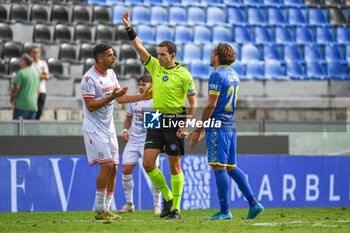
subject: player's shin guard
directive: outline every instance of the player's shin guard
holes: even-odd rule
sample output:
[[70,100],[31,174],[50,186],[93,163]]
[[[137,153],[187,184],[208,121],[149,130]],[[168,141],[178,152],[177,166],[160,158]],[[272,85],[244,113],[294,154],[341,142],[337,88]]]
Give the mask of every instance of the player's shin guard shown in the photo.
[[218,195],[221,209],[221,212],[224,214],[228,214],[229,212],[229,180],[228,178],[226,169],[221,169],[214,172],[216,179],[216,183],[218,191]]
[[182,172],[180,173],[175,175],[171,175],[171,183],[173,194],[173,203],[172,210],[176,209],[180,211],[180,207],[182,194],[183,190],[184,182],[184,176]]
[[161,172],[159,168],[155,168],[154,170],[148,173],[147,173],[150,178],[152,181],[158,188],[161,192],[165,200],[168,201],[173,199],[173,195],[166,183],[164,175]]
[[107,192],[106,189],[96,189],[96,211],[100,213],[100,212],[104,211],[105,207],[105,203],[106,195]]
[[253,207],[257,203],[255,199],[247,178],[245,173],[240,169],[237,167],[236,167],[229,172],[228,173],[237,184],[240,190],[243,194],[246,199],[248,200],[250,207]]
[[127,203],[133,203],[133,192],[134,184],[132,174],[128,175],[124,175],[123,173],[122,178],[122,183],[125,195],[125,196]]
[[152,192],[154,201],[154,206],[159,206],[160,204],[160,191],[154,183],[152,181],[151,188]]

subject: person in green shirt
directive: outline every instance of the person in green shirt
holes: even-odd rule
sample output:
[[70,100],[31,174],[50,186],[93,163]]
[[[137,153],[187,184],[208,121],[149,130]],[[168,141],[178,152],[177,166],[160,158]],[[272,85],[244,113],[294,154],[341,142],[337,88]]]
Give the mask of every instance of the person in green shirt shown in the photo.
[[38,111],[37,100],[38,102],[39,87],[40,81],[39,77],[35,71],[31,68],[32,60],[31,56],[28,54],[23,54],[20,60],[20,69],[17,73],[13,81],[13,86],[10,101],[13,108],[14,106],[13,119],[18,119],[21,117],[28,120],[35,120],[36,112]]
[[[181,199],[184,181],[184,176],[181,167],[181,155],[184,155],[184,137],[187,137],[187,128],[185,124],[178,124],[179,122],[183,123],[193,118],[197,107],[196,92],[195,86],[191,75],[180,63],[174,60],[176,55],[176,45],[170,41],[164,41],[159,44],[157,51],[157,59],[151,56],[144,47],[139,37],[131,26],[130,22],[129,11],[123,14],[122,19],[129,37],[135,49],[141,58],[146,68],[152,76],[153,88],[153,105],[156,112],[153,117],[161,116],[161,119],[169,123],[170,121],[176,125],[168,128],[163,125],[158,129],[147,129],[147,134],[145,143],[143,165],[148,175],[153,182],[160,190],[164,198],[164,206],[159,217],[167,217],[167,219],[181,219],[180,208]],[[156,167],[156,159],[163,148],[168,156],[171,175],[171,182],[172,192],[166,184],[165,178],[160,169]],[[186,96],[190,105],[187,115],[184,109]]]

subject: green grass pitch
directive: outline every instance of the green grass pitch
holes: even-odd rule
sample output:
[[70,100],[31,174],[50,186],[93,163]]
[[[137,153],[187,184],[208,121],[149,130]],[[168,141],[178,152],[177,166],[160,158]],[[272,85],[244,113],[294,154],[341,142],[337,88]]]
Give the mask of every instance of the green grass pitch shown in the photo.
[[101,233],[110,232],[118,232],[139,233],[150,232],[154,233],[177,232],[192,232],[190,233],[203,232],[230,233],[237,232],[241,233],[246,232],[252,233],[257,232],[298,232],[302,233],[309,232],[338,232],[350,232],[350,209],[344,207],[340,208],[294,208],[272,209],[265,209],[264,213],[255,220],[244,220],[248,209],[231,209],[233,216],[233,220],[219,220],[209,221],[202,219],[213,214],[218,210],[206,209],[208,210],[182,210],[182,219],[179,221],[161,219],[150,211],[139,211],[122,215],[123,220],[117,221],[95,221],[93,215],[93,211],[67,212],[35,212],[13,213],[0,213],[0,232],[61,232],[65,233],[76,232],[97,232]]

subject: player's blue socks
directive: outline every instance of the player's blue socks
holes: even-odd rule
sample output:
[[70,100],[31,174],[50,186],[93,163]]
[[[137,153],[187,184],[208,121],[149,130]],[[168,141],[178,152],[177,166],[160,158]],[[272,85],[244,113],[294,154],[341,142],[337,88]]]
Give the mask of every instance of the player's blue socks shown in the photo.
[[221,212],[224,214],[228,214],[229,212],[229,180],[228,178],[226,169],[221,169],[216,171],[215,170],[216,183],[218,191],[219,200],[221,208]]
[[255,206],[257,202],[255,199],[250,186],[248,182],[248,180],[245,173],[240,169],[237,167],[236,167],[229,172],[228,173],[237,184],[244,196],[248,201],[249,202],[249,206],[251,207]]

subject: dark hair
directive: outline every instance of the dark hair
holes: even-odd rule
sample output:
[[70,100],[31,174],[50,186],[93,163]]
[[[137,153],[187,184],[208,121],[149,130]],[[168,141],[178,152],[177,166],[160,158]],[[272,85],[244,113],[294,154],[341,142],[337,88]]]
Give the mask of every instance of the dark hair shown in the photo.
[[138,84],[140,81],[145,82],[147,82],[152,83],[152,79],[151,75],[145,74],[147,75],[144,75],[138,78],[137,80]]
[[38,45],[33,45],[31,48],[31,50],[35,49],[39,49],[39,52],[41,50]]
[[32,57],[28,54],[26,53],[22,55],[21,58],[22,59],[24,60],[27,65],[27,66],[31,66],[31,65],[33,61]]
[[175,53],[176,55],[177,49],[176,44],[171,41],[164,41],[162,42],[157,46],[162,47],[167,47],[168,49],[169,54]]
[[235,60],[235,52],[232,47],[228,44],[224,43],[220,43],[216,48],[216,55],[220,56],[219,57],[220,65],[231,65]]
[[109,49],[113,48],[112,47],[111,45],[105,44],[99,44],[95,46],[93,50],[93,56],[96,62],[98,62],[97,57],[102,53],[103,53]]

